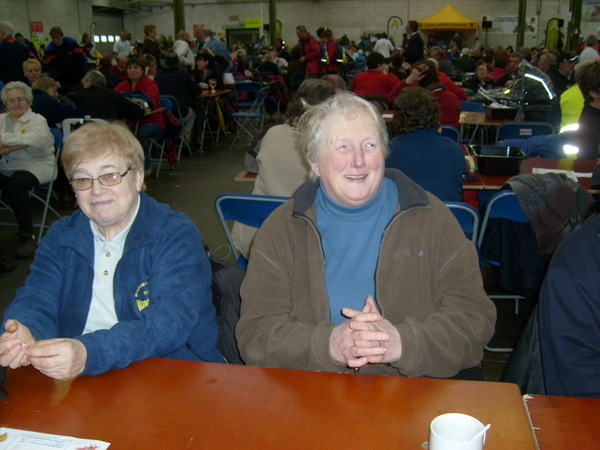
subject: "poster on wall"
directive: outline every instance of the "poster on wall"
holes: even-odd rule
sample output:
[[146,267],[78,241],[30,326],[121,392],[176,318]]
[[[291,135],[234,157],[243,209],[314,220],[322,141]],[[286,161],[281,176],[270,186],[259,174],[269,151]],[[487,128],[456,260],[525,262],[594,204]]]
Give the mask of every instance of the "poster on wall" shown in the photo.
[[[486,20],[492,21],[492,28],[487,31],[491,34],[516,34],[518,30],[518,16],[514,15],[501,16],[489,17],[488,15]],[[526,25],[525,34],[534,34],[537,30],[537,17],[534,16],[529,19]]]
[[388,19],[388,23],[387,30],[388,38],[392,40],[395,44],[397,46],[401,45],[403,40],[403,33],[405,33],[405,29],[403,25],[403,22],[401,18],[397,16],[393,16]]
[[591,2],[584,2],[582,6],[582,21],[593,22],[600,22],[600,2],[596,1]]

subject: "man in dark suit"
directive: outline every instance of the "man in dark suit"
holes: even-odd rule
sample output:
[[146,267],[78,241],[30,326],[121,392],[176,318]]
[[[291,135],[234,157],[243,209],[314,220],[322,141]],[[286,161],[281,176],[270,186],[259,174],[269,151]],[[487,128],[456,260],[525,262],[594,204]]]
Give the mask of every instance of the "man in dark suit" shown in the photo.
[[91,70],[85,74],[82,82],[84,89],[77,90],[75,98],[76,112],[78,117],[83,117],[88,116],[92,118],[98,118],[108,120],[123,120],[138,121],[143,119],[144,115],[144,111],[137,105],[128,99],[122,94],[106,88],[106,79],[103,74],[96,70]]
[[417,21],[412,20],[408,22],[406,27],[406,31],[409,36],[409,39],[405,51],[404,56],[407,63],[412,64],[418,61],[421,61],[424,57],[424,42],[418,31],[419,26]]

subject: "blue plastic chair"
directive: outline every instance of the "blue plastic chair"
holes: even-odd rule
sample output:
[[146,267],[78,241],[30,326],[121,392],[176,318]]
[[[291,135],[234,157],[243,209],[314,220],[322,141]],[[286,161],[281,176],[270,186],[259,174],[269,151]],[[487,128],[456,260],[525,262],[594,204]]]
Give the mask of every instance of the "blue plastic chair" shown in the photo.
[[[486,207],[477,243],[477,247],[481,252],[481,247],[485,237],[488,225],[490,219],[501,218],[522,223],[529,223],[529,219],[525,215],[513,190],[503,190],[493,195],[486,206]],[[518,314],[519,308],[519,300],[526,298],[515,294],[508,295],[488,295],[492,299],[515,299],[515,314]],[[512,352],[513,348],[491,348],[486,346],[486,350],[494,352]],[[496,266],[500,266],[500,262],[485,259],[484,261]]]
[[279,206],[289,199],[289,197],[268,196],[262,195],[246,194],[226,193],[218,196],[215,200],[215,208],[227,238],[230,247],[239,266],[246,268],[248,262],[246,258],[240,254],[235,246],[227,221],[235,221],[252,227],[259,228],[267,217]]
[[161,95],[160,98],[161,105],[176,116],[180,120],[181,128],[179,137],[178,154],[178,159],[181,160],[181,152],[184,144],[187,146],[190,156],[192,156],[192,152],[190,143],[186,139],[183,130],[185,125],[183,116],[178,101],[176,97],[172,95]]
[[550,123],[544,122],[533,122],[511,121],[500,124],[496,129],[495,142],[497,146],[502,140],[509,139],[525,139],[536,136],[555,134],[555,129]]
[[235,87],[237,103],[238,108],[243,109],[248,109],[252,107],[255,102],[247,100],[240,97],[239,93],[255,94],[259,92],[262,86],[259,82],[255,82],[247,81],[248,82],[236,83]]
[[[265,114],[264,107],[265,100],[268,94],[270,87],[269,85],[260,88],[252,105],[249,110],[232,113],[231,116],[236,122],[237,126],[237,132],[229,149],[233,148],[241,132],[243,131],[253,138],[253,133],[261,133],[264,125],[264,118]],[[260,120],[260,128],[251,123],[252,120]]]
[[441,135],[449,138],[458,143],[460,143],[460,133],[459,129],[453,126],[449,125],[443,125],[441,126],[442,132],[441,130]]
[[485,104],[480,102],[468,101],[460,101],[461,107],[462,107],[462,111],[469,112],[485,112]]
[[477,243],[480,219],[479,212],[471,205],[461,202],[455,202],[446,201],[444,202],[451,211],[459,223],[465,234],[465,236],[475,244]]

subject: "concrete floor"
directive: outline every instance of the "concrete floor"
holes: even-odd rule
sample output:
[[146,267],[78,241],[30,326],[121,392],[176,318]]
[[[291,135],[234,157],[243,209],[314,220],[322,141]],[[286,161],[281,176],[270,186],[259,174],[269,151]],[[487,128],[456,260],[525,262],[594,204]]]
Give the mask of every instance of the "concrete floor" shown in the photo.
[[[228,149],[232,139],[231,135],[215,146],[209,142],[202,154],[194,152],[191,156],[184,151],[181,161],[174,171],[166,170],[161,171],[160,178],[152,177],[146,181],[148,194],[157,200],[169,204],[173,210],[183,211],[196,223],[211,251],[215,251],[217,256],[226,257],[228,249],[219,246],[227,242],[214,208],[214,199],[220,194],[228,192],[251,193],[253,186],[253,182],[236,182],[233,177],[243,169],[244,152],[248,139],[239,141],[234,149]],[[496,301],[498,309],[498,317],[497,332],[489,346],[496,347],[509,347],[513,345],[532,308],[532,301],[522,301],[519,316],[514,315],[514,304],[511,300]],[[21,260],[13,272],[0,274],[0,314],[13,298],[17,289],[22,286],[28,273],[31,260]],[[499,381],[510,353],[491,353],[486,351],[483,370],[487,381]],[[0,249],[5,257],[12,258],[18,240],[15,227],[0,226]],[[494,282],[496,276],[492,267],[484,267],[484,278],[489,292],[498,292]],[[65,216],[74,211],[74,204],[58,204],[59,211]],[[14,217],[8,212],[0,211],[0,222],[14,222]]]

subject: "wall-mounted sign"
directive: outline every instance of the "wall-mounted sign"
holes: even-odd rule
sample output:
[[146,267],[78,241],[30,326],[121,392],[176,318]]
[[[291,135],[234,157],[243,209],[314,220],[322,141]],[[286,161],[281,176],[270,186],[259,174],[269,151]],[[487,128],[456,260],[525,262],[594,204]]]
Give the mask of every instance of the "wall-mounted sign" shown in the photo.
[[259,18],[246,18],[244,24],[245,22],[245,28],[261,28],[262,26],[262,20]]
[[39,21],[32,21],[31,24],[31,32],[34,33],[43,33],[43,22]]

